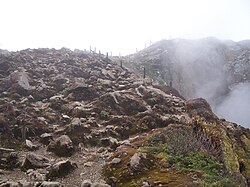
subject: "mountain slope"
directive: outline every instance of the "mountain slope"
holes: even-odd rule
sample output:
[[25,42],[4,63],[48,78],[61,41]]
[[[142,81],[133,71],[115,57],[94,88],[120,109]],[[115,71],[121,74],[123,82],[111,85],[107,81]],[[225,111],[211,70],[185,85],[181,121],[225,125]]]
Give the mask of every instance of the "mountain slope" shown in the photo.
[[222,186],[228,184],[235,186],[249,186],[250,166],[250,130],[218,118],[213,112],[206,100],[200,98],[186,101],[177,91],[170,87],[162,85],[154,85],[150,80],[141,78],[102,55],[80,51],[71,51],[65,48],[60,50],[50,49],[29,49],[17,52],[12,52],[0,55],[0,104],[0,133],[1,143],[0,156],[1,179],[0,186],[24,184],[19,179],[27,180],[30,186],[44,186],[43,181],[56,181],[65,186],[81,186],[93,183],[92,185],[115,186]]
[[[124,64],[135,72],[142,74],[141,68],[145,66],[147,76],[160,84],[165,84],[169,85],[171,81],[174,87],[186,98],[190,98],[203,97],[211,104],[213,109],[217,111],[217,109],[230,93],[234,86],[240,83],[247,83],[250,79],[250,54],[249,41],[236,42],[230,41],[223,41],[213,38],[206,38],[198,40],[190,40],[180,39],[164,40],[160,41],[145,49],[137,53],[124,58]],[[248,121],[248,124],[243,124],[246,126],[250,125]]]

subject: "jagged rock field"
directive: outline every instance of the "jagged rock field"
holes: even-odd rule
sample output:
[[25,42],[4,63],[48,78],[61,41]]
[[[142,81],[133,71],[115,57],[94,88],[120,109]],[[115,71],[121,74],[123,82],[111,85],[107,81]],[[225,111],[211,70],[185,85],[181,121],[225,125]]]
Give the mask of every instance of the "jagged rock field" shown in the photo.
[[149,79],[143,79],[126,68],[120,66],[119,61],[110,59],[100,54],[86,52],[78,50],[73,51],[65,48],[59,50],[51,49],[29,49],[15,52],[1,51],[0,58],[0,187],[17,186],[58,187],[56,186],[81,187],[93,186],[104,187],[109,186],[126,187],[141,186],[145,187],[156,186],[249,186],[250,166],[250,131],[246,128],[219,118],[213,112],[206,100],[201,98],[186,100],[173,88],[165,85],[156,85]]

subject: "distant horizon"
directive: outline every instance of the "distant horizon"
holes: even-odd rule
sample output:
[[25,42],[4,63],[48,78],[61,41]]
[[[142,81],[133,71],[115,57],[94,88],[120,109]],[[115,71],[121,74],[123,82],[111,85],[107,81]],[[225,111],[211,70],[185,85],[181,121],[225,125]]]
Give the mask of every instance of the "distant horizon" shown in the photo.
[[222,39],[227,39],[235,41],[240,41],[250,38],[250,13],[249,9],[250,5],[250,0],[191,0],[187,1],[183,0],[139,0],[135,1],[131,0],[105,0],[107,1],[97,0],[88,1],[86,0],[21,0],[0,1],[1,12],[0,13],[1,21],[0,38],[1,48],[12,51],[30,48],[54,48],[58,49],[65,47],[72,49],[89,49],[89,46],[96,47],[98,51],[111,52],[115,55],[125,55],[134,53],[136,50],[140,50],[149,45],[150,40],[154,42],[164,39],[178,38],[195,39],[211,36]]
[[[163,38],[157,41],[153,41],[149,40],[150,41],[146,43],[146,42],[144,43],[144,48],[140,49],[137,48],[137,51],[140,51],[147,48],[148,47],[158,42],[165,40],[199,40],[212,38],[216,39],[220,41],[231,41],[237,43],[244,41],[249,41],[250,43],[250,39],[245,39],[237,41],[230,39],[223,39],[213,36],[206,36],[208,37],[196,38],[180,38],[182,37],[174,38]],[[90,45],[89,48],[73,48],[65,46],[59,47],[43,47],[25,48],[13,50],[12,49],[2,48],[1,42],[0,45],[0,49],[2,50],[6,50],[9,52],[16,52],[29,49],[54,49],[59,50],[63,48],[70,49],[71,51],[78,50],[85,51],[90,51]],[[108,52],[109,54],[114,52],[112,50],[106,51],[101,51],[98,47],[94,46],[91,46],[92,51],[94,51],[96,47],[96,53],[100,52],[98,51],[100,50],[102,54],[106,54]],[[136,48],[135,51],[131,53],[127,54],[117,53],[115,53],[111,56],[120,56],[118,55],[124,56],[136,53]],[[146,45],[146,47],[145,48],[145,43]],[[151,45],[150,43],[151,41]]]

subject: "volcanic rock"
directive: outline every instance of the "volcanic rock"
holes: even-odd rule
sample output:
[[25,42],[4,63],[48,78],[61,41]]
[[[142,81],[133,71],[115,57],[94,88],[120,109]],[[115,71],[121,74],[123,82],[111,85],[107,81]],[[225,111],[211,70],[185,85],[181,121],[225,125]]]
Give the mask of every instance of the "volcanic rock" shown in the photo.
[[46,145],[48,145],[53,139],[53,138],[52,134],[48,133],[45,133],[41,135],[40,138],[40,142]]
[[218,117],[213,113],[211,108],[207,101],[206,100],[202,98],[197,98],[199,99],[188,100],[186,103],[186,107],[188,112],[193,116],[197,115],[204,118],[209,121],[214,121],[218,120]]
[[43,156],[32,153],[28,153],[25,158],[21,166],[22,169],[25,170],[29,169],[42,168],[47,167],[51,165],[49,159]]
[[54,140],[56,141],[49,142],[51,143],[48,146],[47,150],[55,153],[56,155],[61,156],[71,156],[73,153],[74,149],[73,144],[70,138],[66,135],[63,135],[58,138]]
[[26,147],[30,150],[34,150],[38,149],[38,146],[32,143],[30,140],[26,139],[25,142]]
[[47,175],[47,178],[51,179],[54,178],[58,177],[62,177],[66,175],[76,168],[77,166],[76,164],[69,161],[70,160],[64,160],[66,161],[61,161],[53,165],[49,168],[49,171]]
[[39,187],[63,187],[63,185],[61,183],[57,182],[50,182],[44,181],[44,183],[43,181]]

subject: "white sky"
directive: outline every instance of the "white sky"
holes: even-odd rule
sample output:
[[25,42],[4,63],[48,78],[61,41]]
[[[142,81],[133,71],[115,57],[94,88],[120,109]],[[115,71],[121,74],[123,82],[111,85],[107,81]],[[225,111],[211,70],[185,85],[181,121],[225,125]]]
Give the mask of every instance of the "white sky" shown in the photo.
[[49,47],[59,48],[63,47],[83,49],[89,49],[90,44],[94,48],[101,49],[102,52],[111,51],[115,54],[121,53],[122,55],[135,52],[136,48],[141,49],[151,40],[154,42],[164,38],[168,40],[170,36],[173,38],[187,38],[191,39],[212,36],[222,39],[231,39],[235,41],[250,39],[250,0],[87,0],[0,0],[0,49],[17,50],[28,48]]

